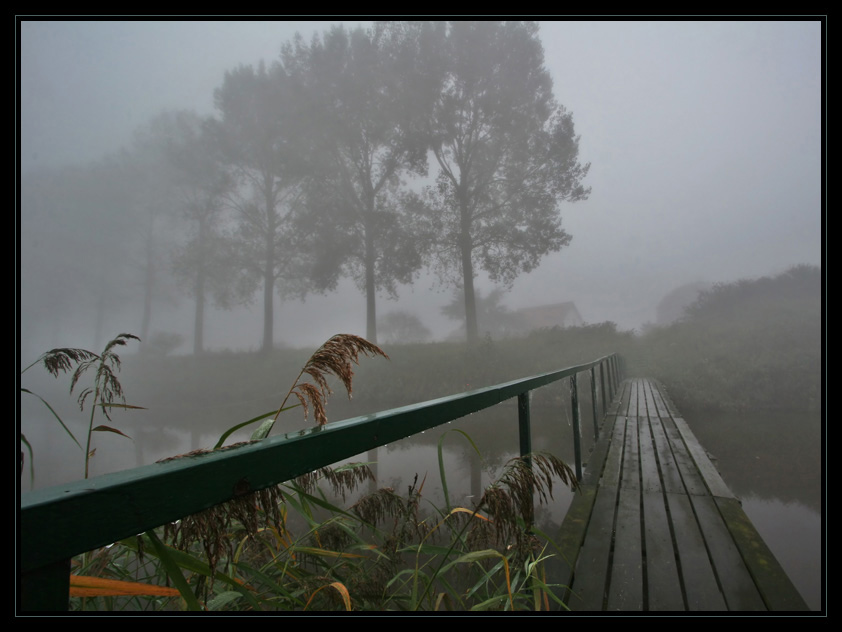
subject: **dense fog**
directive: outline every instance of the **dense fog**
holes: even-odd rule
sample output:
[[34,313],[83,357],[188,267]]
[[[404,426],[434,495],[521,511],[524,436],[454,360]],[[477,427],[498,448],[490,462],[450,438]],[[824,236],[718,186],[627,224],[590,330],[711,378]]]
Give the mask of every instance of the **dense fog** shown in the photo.
[[[824,34],[821,20],[525,22],[63,21],[18,19],[17,230],[20,484],[27,491],[138,466],[194,451],[384,410],[619,354],[626,375],[661,379],[759,529],[813,609],[820,607],[823,406],[824,224]],[[449,475],[465,505],[516,450],[513,400],[452,422],[478,454],[446,445]],[[581,399],[573,378],[536,391],[532,400],[535,446],[572,460],[571,410],[598,418],[596,373],[581,373]],[[403,491],[430,473],[429,498],[438,494],[435,444],[442,450],[443,426],[368,452],[379,485]],[[313,367],[311,352],[337,332],[346,349],[369,350],[352,372],[333,371],[331,387]],[[573,495],[563,493],[551,510],[560,518]],[[261,436],[254,422],[275,417]]]
[[[481,264],[476,250],[473,280],[479,300],[490,298],[509,311],[571,302],[584,323],[611,321],[637,331],[658,320],[657,304],[676,288],[777,274],[794,264],[821,264],[821,37],[819,21],[619,22],[542,22],[537,33],[550,86],[522,85],[534,102],[543,89],[568,116],[570,139],[578,139],[578,179],[556,194],[560,230],[540,244],[533,262],[522,252],[510,273]],[[247,205],[260,207],[259,192],[232,151],[186,145],[205,142],[203,129],[235,119],[233,97],[248,92],[246,78],[272,77],[277,64],[310,84],[331,83],[339,101],[372,78],[338,68],[317,70],[306,54],[316,33],[324,44],[335,24],[315,22],[75,22],[23,20],[20,25],[20,145],[19,250],[21,363],[27,364],[48,348],[66,346],[98,348],[119,331],[141,334],[176,353],[193,352],[196,311],[190,256],[202,223],[189,210],[189,196],[208,191],[201,169],[228,171],[212,218],[219,236],[236,231]],[[368,334],[365,273],[327,232],[319,233],[320,250],[305,245],[280,272],[273,288],[273,344],[313,347],[335,332]],[[462,268],[428,252],[409,252],[407,265],[377,269],[376,320],[397,321],[414,316],[415,333],[429,340],[464,335],[464,322],[444,314],[448,305],[464,311]],[[203,349],[260,349],[265,337],[265,307],[260,275],[226,279],[225,269],[207,281]],[[397,85],[382,126],[393,130],[443,99],[435,86],[425,93],[424,82],[439,81],[435,59],[425,66],[410,58],[404,70],[388,69],[416,90],[412,95]],[[432,149],[417,144],[392,173],[383,213],[404,214],[404,194],[436,189],[442,166]],[[277,137],[299,145],[297,166],[287,162],[289,180],[298,182],[275,201],[280,215],[306,197],[302,183],[319,158],[310,134],[289,134],[290,125],[303,132],[307,126],[293,121]],[[319,100],[314,91],[302,100],[288,79],[272,102],[288,116]],[[281,47],[293,44],[297,32],[301,54],[282,59]],[[383,233],[385,249],[400,250],[399,238]],[[317,125],[323,146],[332,142],[324,125]],[[337,202],[322,187],[322,208]],[[349,38],[360,23],[348,22],[343,31]],[[303,280],[318,265],[321,278]],[[320,253],[313,262],[300,252]],[[540,240],[537,230],[523,238]]]

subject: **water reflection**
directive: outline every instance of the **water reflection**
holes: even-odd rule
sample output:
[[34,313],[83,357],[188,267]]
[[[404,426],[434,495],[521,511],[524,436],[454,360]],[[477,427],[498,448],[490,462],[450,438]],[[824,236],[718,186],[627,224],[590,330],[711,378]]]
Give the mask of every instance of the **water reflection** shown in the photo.
[[702,411],[682,411],[695,435],[712,456],[724,480],[741,501],[745,512],[783,567],[811,609],[821,610],[822,588],[822,473],[821,412],[775,411],[732,413],[713,413]]
[[766,543],[770,548],[811,609],[821,610],[822,579],[820,561],[822,557],[822,543],[821,514],[798,502],[784,502],[776,498],[762,498],[752,495],[741,497],[742,507]]

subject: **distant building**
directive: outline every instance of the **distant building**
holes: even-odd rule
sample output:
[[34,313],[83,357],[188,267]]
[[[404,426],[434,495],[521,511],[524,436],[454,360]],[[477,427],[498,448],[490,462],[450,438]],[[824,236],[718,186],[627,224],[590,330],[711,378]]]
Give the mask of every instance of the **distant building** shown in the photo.
[[527,330],[556,327],[571,327],[582,326],[584,322],[573,302],[565,302],[556,304],[519,309],[514,312],[519,318]]

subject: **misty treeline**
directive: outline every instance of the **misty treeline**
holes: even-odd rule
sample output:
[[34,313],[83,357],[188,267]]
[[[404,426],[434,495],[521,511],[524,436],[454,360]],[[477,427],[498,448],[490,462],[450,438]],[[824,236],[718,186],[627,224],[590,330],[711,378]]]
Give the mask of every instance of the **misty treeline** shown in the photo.
[[126,305],[132,309],[130,328],[140,312],[140,338],[148,340],[157,301],[189,295],[194,302],[193,352],[204,350],[205,311],[209,305],[224,309],[258,300],[263,304],[262,350],[272,349],[274,338],[273,296],[289,299],[335,290],[341,278],[352,278],[366,298],[366,338],[377,341],[376,296],[395,295],[399,285],[413,282],[424,268],[463,292],[466,337],[471,342],[479,337],[474,279],[480,271],[504,286],[571,241],[561,224],[560,203],[587,199],[590,190],[582,184],[590,165],[580,163],[572,115],[555,101],[536,22],[380,22],[367,29],[334,27],[307,40],[300,35],[282,44],[279,60],[229,69],[214,92],[215,114],[205,118],[191,111],[163,111],[137,130],[131,146],[92,164],[27,174],[22,181],[21,267],[24,313],[55,324],[68,312],[82,307],[93,323],[97,343],[103,339],[103,323]]
[[[354,399],[332,397],[327,410],[331,421],[422,401],[592,361],[614,352],[622,357],[626,377],[654,377],[663,382],[679,410],[690,416],[695,411],[818,410],[822,404],[822,272],[817,266],[799,265],[772,276],[712,284],[684,309],[683,316],[667,326],[654,326],[642,335],[621,329],[609,322],[572,327],[543,328],[513,336],[486,337],[472,347],[450,341],[410,345],[411,336],[388,345],[389,362],[366,362],[355,368]],[[244,419],[271,407],[278,383],[292,381],[311,350],[285,348],[258,365],[245,353],[214,353],[197,365],[191,358],[177,356],[132,364],[126,368],[125,382],[132,385],[132,397],[139,402],[155,401],[155,422],[165,426],[225,429],[232,424],[230,401],[248,402],[241,415]],[[300,429],[301,417],[293,414],[284,419],[288,431]],[[556,396],[556,390],[535,391],[538,403]],[[186,415],[182,402],[202,402],[196,413]],[[500,309],[494,317],[507,326],[509,313]],[[491,294],[484,308],[491,310],[498,303]],[[692,415],[700,425],[708,422],[706,414]],[[414,323],[395,323],[412,331]]]
[[795,410],[819,410],[822,403],[822,306],[823,284],[821,267],[797,264],[778,275],[716,284],[701,292],[696,300],[685,307],[682,317],[667,326],[650,328],[640,339],[632,358],[637,374],[660,377],[680,407],[738,410],[777,408]]

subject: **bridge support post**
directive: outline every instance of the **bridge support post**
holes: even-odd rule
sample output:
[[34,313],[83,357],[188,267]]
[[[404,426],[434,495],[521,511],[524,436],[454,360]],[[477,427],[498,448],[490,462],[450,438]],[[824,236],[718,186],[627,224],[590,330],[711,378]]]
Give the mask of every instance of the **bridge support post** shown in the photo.
[[602,416],[604,417],[607,413],[608,400],[606,399],[605,374],[605,361],[600,362],[600,383],[602,402]]
[[[518,401],[519,435],[521,457],[525,457],[526,465],[531,468],[531,458],[527,456],[532,452],[531,437],[530,404],[530,391],[518,394]],[[531,507],[529,516],[524,516],[524,519],[530,526],[534,518],[534,507]]]
[[47,611],[58,612],[67,611],[69,606],[69,597],[70,559],[66,559],[35,570],[22,573],[20,580],[18,597],[20,609],[25,612],[40,611]]
[[520,444],[520,453],[523,458],[532,452],[531,439],[530,404],[529,398],[530,396],[529,392],[525,392],[518,395],[519,440]]
[[591,367],[590,372],[591,397],[592,399],[592,412],[594,436],[594,441],[598,440],[599,429],[598,416],[598,405],[597,396],[595,367]]
[[573,422],[574,444],[575,466],[577,481],[581,481],[582,477],[581,431],[580,430],[579,405],[578,400],[577,374],[570,375],[571,400],[572,416]]

